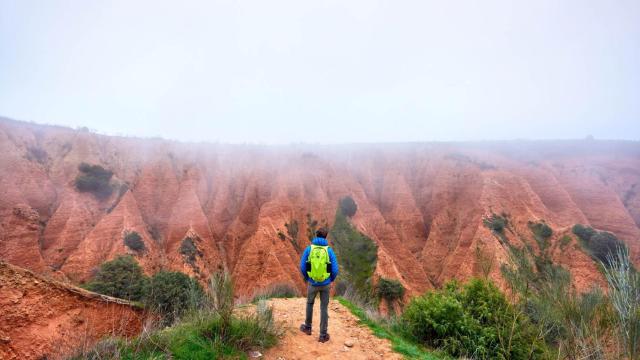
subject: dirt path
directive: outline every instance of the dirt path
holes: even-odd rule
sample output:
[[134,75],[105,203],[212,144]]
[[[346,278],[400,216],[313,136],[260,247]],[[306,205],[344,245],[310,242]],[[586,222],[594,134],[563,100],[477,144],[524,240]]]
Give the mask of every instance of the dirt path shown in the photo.
[[[390,341],[375,337],[365,325],[359,325],[357,319],[350,312],[338,302],[332,299],[329,305],[329,326],[328,331],[331,337],[330,341],[323,343],[318,342],[319,322],[319,298],[316,302],[314,309],[314,317],[313,332],[311,336],[299,332],[299,325],[304,323],[306,299],[302,298],[294,298],[290,299],[272,299],[267,302],[273,307],[274,317],[278,323],[282,325],[285,332],[283,337],[277,346],[266,351],[263,359],[283,360],[336,359],[403,359],[399,354],[392,352]],[[345,343],[352,345],[350,348]]]

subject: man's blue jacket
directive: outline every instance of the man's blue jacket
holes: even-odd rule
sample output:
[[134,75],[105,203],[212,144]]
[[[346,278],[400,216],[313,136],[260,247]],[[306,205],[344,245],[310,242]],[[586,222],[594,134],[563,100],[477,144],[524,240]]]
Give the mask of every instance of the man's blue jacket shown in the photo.
[[[321,282],[317,282],[312,279],[307,275],[306,264],[307,263],[311,248],[309,245],[305,250],[301,258],[300,265],[300,270],[305,280],[310,282],[314,286],[322,286],[327,285],[334,281],[338,274],[339,270],[337,259],[331,247],[328,248],[328,253],[330,260],[331,264],[331,268],[330,277],[325,280]],[[328,244],[327,240],[324,238],[317,237],[312,240],[312,245],[323,246],[327,246]]]

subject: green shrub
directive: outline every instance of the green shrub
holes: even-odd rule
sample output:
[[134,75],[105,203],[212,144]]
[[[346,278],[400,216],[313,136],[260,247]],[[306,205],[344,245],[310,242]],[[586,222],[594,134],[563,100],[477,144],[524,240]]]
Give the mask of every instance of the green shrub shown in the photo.
[[190,237],[185,237],[182,242],[179,250],[189,264],[195,264],[197,256],[202,256],[201,251],[197,248],[196,243],[197,239]]
[[610,266],[608,254],[616,254],[619,248],[624,248],[625,246],[615,235],[609,232],[599,232],[593,235],[588,243],[589,249],[592,255],[606,266]]
[[339,207],[342,213],[346,216],[350,218],[354,216],[356,214],[357,210],[357,205],[353,199],[349,196],[342,198],[339,203]]
[[75,185],[78,191],[85,192],[89,192],[101,199],[107,198],[112,194],[113,190],[112,186],[110,184],[110,180],[113,174],[112,171],[105,169],[99,165],[92,165],[85,163],[81,163],[78,168],[80,172],[75,179]]
[[78,352],[72,359],[127,359],[131,360],[156,359],[196,360],[213,359],[245,359],[247,351],[271,347],[277,343],[278,337],[281,333],[276,326],[271,309],[262,301],[258,303],[254,313],[242,315],[232,314],[233,306],[232,282],[227,273],[217,273],[212,278],[207,298],[213,303],[223,304],[219,306],[204,306],[184,316],[181,321],[168,328],[145,332],[134,340],[109,338],[103,340],[90,349]]
[[616,254],[619,248],[626,248],[625,244],[621,241],[613,234],[609,232],[598,231],[590,227],[587,227],[580,224],[575,224],[572,230],[578,237],[582,246],[587,250],[591,257],[609,267],[609,254]]
[[137,252],[144,251],[146,248],[141,236],[136,232],[132,231],[125,234],[123,241],[124,240],[125,245],[131,249],[132,250]]
[[590,241],[591,237],[597,233],[593,228],[585,226],[580,224],[577,224],[573,226],[572,231],[580,240],[586,243]]
[[543,239],[547,239],[551,237],[553,233],[552,229],[544,222],[538,222],[536,223],[532,223],[531,222],[530,227],[535,236],[539,237]]
[[529,221],[529,226],[539,247],[540,251],[544,252],[549,248],[550,244],[549,240],[553,233],[552,229],[544,222],[538,222],[534,223]]
[[332,246],[340,263],[342,280],[349,283],[359,295],[364,298],[371,298],[371,277],[375,269],[377,261],[377,245],[369,238],[355,229],[351,224],[346,216],[338,209],[333,227],[330,232],[330,237],[333,243]]
[[166,323],[169,323],[187,312],[196,308],[201,305],[204,299],[204,293],[202,288],[197,281],[180,272],[160,271],[152,276],[145,287],[145,296],[144,298],[145,306],[163,316]]
[[82,162],[84,163],[79,164],[78,169],[82,172],[86,174],[100,178],[110,179],[113,174],[112,171],[106,169],[99,165],[92,165]]
[[376,287],[376,291],[379,297],[384,299],[390,303],[402,299],[405,293],[405,289],[401,282],[395,279],[388,279],[381,277],[378,282]]
[[178,317],[193,309],[204,305],[205,301],[203,290],[197,281],[180,272],[161,271],[149,278],[144,275],[141,268],[133,257],[129,255],[124,255],[102,264],[93,280],[85,286],[88,290],[114,297],[135,301],[142,301],[147,308],[161,316],[161,322],[167,324],[172,322]]
[[133,257],[128,255],[123,255],[102,264],[99,269],[93,280],[85,286],[88,290],[114,297],[135,301],[141,300],[143,298],[145,286],[147,279],[141,268]]
[[486,280],[473,279],[461,288],[455,281],[447,283],[444,289],[427,293],[410,301],[401,318],[401,325],[409,335],[429,346],[440,347],[453,356],[464,356],[485,359],[519,359],[544,358],[545,346],[537,337],[535,330],[527,317],[517,311],[494,284]]
[[603,340],[610,335],[611,317],[607,298],[597,289],[581,294],[573,288],[569,271],[554,263],[545,254],[537,255],[525,247],[520,249],[513,247],[511,251],[510,264],[502,266],[503,276],[519,300],[516,304],[531,320],[538,332],[554,350],[553,358],[583,359],[592,358],[604,359],[604,348]]
[[504,217],[496,214],[492,214],[490,217],[483,219],[483,222],[486,227],[497,233],[503,233],[508,223],[508,220]]

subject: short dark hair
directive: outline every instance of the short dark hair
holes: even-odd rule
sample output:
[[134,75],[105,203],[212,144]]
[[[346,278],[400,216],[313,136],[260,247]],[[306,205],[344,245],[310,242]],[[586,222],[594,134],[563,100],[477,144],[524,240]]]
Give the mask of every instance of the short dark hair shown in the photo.
[[327,229],[323,227],[319,229],[315,232],[316,237],[322,238],[326,238],[328,233]]

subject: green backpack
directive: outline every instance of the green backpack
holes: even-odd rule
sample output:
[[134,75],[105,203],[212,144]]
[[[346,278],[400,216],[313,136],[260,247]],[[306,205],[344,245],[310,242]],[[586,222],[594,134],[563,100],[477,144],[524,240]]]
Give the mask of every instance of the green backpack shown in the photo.
[[328,253],[328,246],[320,246],[312,244],[309,256],[307,262],[307,268],[311,271],[307,271],[307,275],[312,279],[317,282],[322,282],[326,280],[331,274],[327,271],[328,264],[331,264]]

